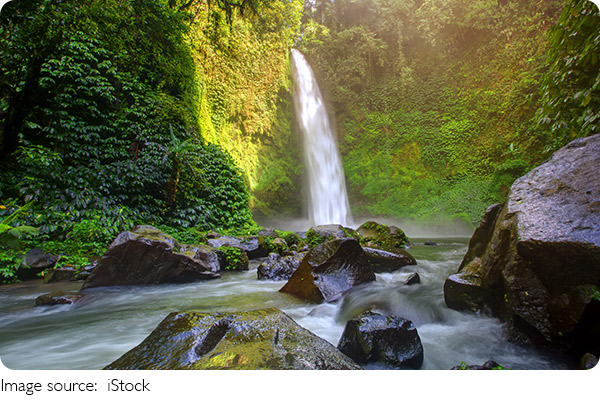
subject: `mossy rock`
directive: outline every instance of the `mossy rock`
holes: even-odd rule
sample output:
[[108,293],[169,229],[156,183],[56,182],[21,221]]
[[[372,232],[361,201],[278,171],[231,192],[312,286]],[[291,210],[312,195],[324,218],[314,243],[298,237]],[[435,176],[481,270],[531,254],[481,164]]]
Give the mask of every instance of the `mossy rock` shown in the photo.
[[391,225],[390,226],[372,221],[367,221],[360,226],[356,231],[360,238],[360,244],[375,247],[404,248],[408,242],[408,239],[404,232],[398,227]]
[[180,253],[181,247],[173,237],[152,226],[137,226],[131,231],[124,231],[117,236],[83,285],[82,289],[102,286],[158,284],[163,283],[184,283],[219,278],[220,276],[205,260],[196,258],[193,254]]
[[244,251],[249,259],[254,259],[268,256],[270,252],[268,243],[270,238],[263,236],[242,236],[238,237],[228,236],[220,236],[222,237],[207,240],[207,244],[212,247],[219,250],[224,246],[234,247]]
[[75,292],[70,292],[56,291],[50,293],[44,294],[37,297],[35,302],[36,306],[49,306],[67,304],[71,304],[81,299],[83,296],[82,294]]
[[330,224],[328,225],[320,225],[309,229],[306,233],[306,242],[311,248],[317,245],[330,240],[348,238],[359,240],[359,236],[353,229],[337,224]]
[[219,259],[221,270],[232,271],[245,271],[249,269],[249,259],[248,255],[245,250],[232,246],[226,245],[218,248],[217,253],[219,255]]
[[234,313],[217,313],[175,312],[168,315],[142,343],[105,368],[110,370],[131,369],[212,369],[216,370],[227,369],[249,370],[268,369],[291,369],[295,370],[316,369],[361,369],[361,367],[329,343],[300,326],[282,311],[275,309],[262,309],[253,311]]

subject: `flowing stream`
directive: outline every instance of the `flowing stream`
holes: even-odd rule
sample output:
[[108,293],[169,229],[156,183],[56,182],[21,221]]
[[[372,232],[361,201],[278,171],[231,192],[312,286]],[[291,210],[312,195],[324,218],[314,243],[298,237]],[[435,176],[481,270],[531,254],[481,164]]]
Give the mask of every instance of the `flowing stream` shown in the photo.
[[322,96],[312,70],[303,55],[293,48],[291,52],[293,63],[293,75],[295,84],[294,99],[297,118],[303,135],[304,156],[309,186],[309,197],[308,212],[312,225],[337,224],[347,226],[350,218],[349,204],[347,196],[343,167],[333,132],[331,128]]
[[[347,319],[374,305],[377,310],[413,320],[424,347],[424,369],[448,369],[461,363],[482,364],[490,358],[511,369],[559,369],[567,367],[546,356],[507,342],[504,326],[495,319],[449,309],[445,306],[442,288],[445,278],[455,271],[466,251],[467,239],[440,239],[437,246],[414,245],[409,251],[419,263],[393,273],[377,274],[376,281],[350,290],[339,302],[316,305],[308,304],[289,295],[278,292],[285,281],[258,281],[256,271],[259,261],[252,262],[250,271],[225,273],[221,279],[187,284],[85,289],[83,300],[73,305],[35,307],[35,298],[41,294],[56,290],[78,290],[82,283],[44,284],[34,281],[0,287],[0,358],[5,366],[12,369],[101,369],[141,342],[169,312],[191,310],[206,312],[239,311],[270,307],[281,309],[302,326],[337,346]],[[408,286],[402,285],[411,272],[419,272],[421,284]],[[371,369],[388,368],[382,365],[367,365]]]

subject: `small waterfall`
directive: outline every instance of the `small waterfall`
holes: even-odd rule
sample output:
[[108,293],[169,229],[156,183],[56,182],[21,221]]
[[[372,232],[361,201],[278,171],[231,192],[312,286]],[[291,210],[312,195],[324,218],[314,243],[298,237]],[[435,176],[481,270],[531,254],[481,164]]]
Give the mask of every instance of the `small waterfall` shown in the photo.
[[312,71],[304,57],[299,51],[292,49],[293,73],[295,84],[294,100],[297,118],[304,138],[304,155],[309,185],[309,217],[313,225],[334,224],[340,224],[346,226],[351,218],[346,190],[344,174],[340,156],[320,91]]

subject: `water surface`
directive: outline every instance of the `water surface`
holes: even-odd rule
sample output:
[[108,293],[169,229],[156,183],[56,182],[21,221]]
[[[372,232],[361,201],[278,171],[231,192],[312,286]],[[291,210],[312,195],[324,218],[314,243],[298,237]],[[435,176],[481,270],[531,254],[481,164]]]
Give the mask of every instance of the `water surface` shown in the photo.
[[[308,304],[289,295],[278,292],[285,281],[259,281],[255,272],[259,262],[253,262],[250,271],[225,273],[221,279],[187,284],[102,288],[86,289],[84,300],[74,305],[35,307],[36,296],[55,290],[78,290],[82,283],[43,284],[38,281],[0,287],[0,357],[5,366],[12,369],[101,369],[141,342],[171,311],[193,310],[205,312],[228,311],[243,311],[261,308],[279,308],[302,326],[337,346],[347,319],[369,308],[409,319],[414,322],[424,347],[424,369],[448,369],[463,362],[481,364],[491,359],[510,369],[556,369],[564,367],[551,358],[508,342],[504,325],[495,319],[449,309],[445,306],[442,289],[445,278],[456,270],[466,250],[467,239],[437,239],[438,246],[415,245],[408,250],[417,260],[418,264],[393,273],[377,274],[377,281],[352,289],[339,302],[318,305]],[[421,284],[408,286],[403,283],[413,271],[421,276]],[[370,365],[366,368],[388,368],[382,365]]]

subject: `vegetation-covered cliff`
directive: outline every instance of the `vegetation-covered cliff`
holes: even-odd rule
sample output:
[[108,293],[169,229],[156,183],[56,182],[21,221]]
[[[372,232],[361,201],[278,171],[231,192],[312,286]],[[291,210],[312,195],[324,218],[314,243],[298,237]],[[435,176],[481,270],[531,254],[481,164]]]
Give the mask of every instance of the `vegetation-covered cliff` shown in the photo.
[[589,134],[595,127],[598,75],[598,13],[594,4],[586,1],[503,1],[489,0],[470,2],[459,0],[400,1],[368,0],[317,1],[305,11],[301,48],[308,54],[326,92],[331,110],[335,115],[354,215],[394,216],[424,222],[440,221],[440,217],[477,222],[488,205],[503,199],[513,180],[537,165],[555,150],[577,136]]
[[[46,240],[93,237],[104,244],[123,228],[142,222],[185,229],[255,229],[253,217],[270,216],[299,217],[302,213],[302,159],[292,102],[289,50],[295,46],[307,54],[335,121],[354,217],[386,217],[432,224],[460,220],[475,226],[487,206],[504,198],[511,183],[573,138],[597,133],[600,38],[598,9],[590,1],[444,0],[171,0],[101,1],[16,0],[5,4],[0,15],[0,215],[2,247],[8,232],[22,240],[35,232]],[[16,253],[3,254],[3,264],[16,262]],[[18,231],[20,225],[39,229]]]

